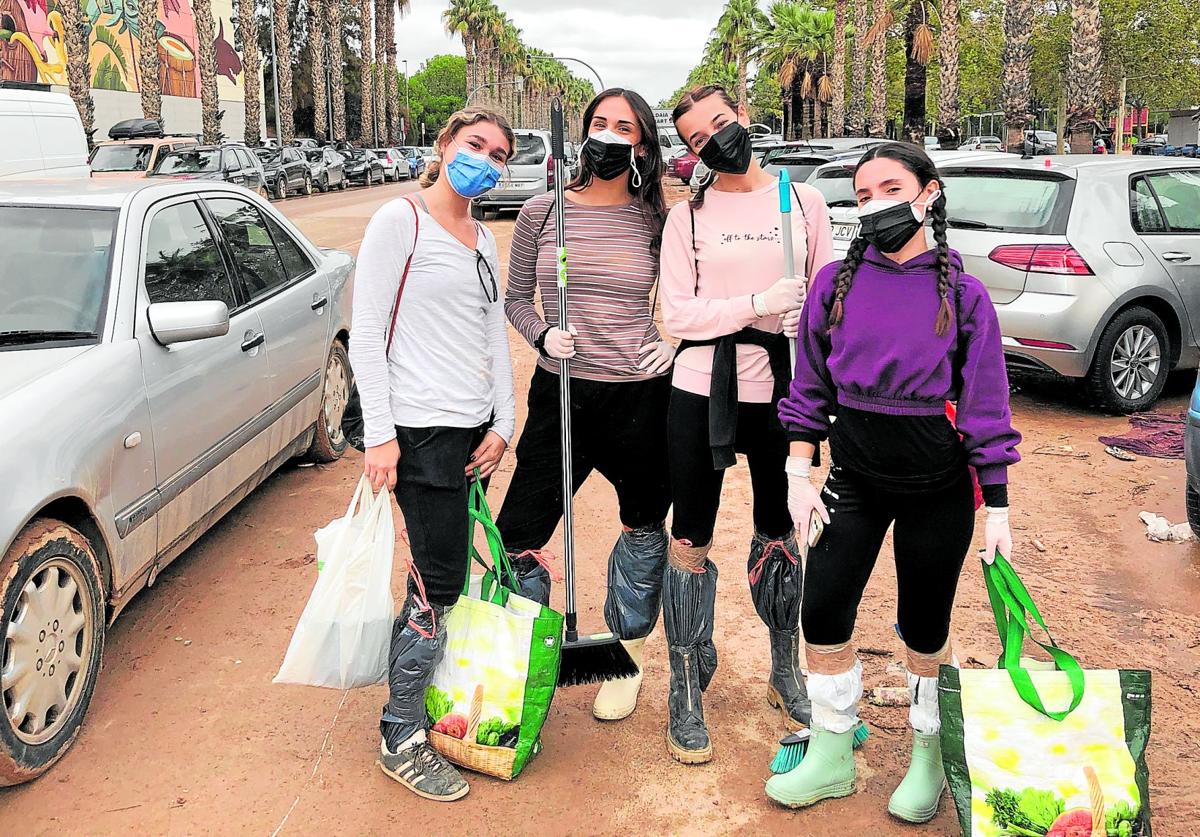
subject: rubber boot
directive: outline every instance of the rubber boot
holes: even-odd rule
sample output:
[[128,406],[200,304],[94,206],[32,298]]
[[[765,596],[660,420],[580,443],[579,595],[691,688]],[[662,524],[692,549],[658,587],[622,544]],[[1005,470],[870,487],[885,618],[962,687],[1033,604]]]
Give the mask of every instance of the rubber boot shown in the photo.
[[855,788],[856,771],[853,753],[854,729],[839,734],[814,726],[803,761],[789,772],[773,776],[766,782],[766,793],[772,799],[791,808],[807,807],[825,799],[845,797],[851,795]]
[[677,761],[684,764],[699,764],[709,762],[712,757],[712,746],[704,719],[703,712],[701,677],[701,661],[696,647],[680,647],[671,646],[669,650],[671,675],[668,701],[669,719],[666,737],[669,754]]
[[630,640],[621,640],[622,644],[640,671],[633,677],[605,681],[598,691],[593,704],[593,716],[599,720],[614,721],[621,720],[629,716],[635,709],[642,679],[642,660],[646,637]]
[[904,778],[891,797],[888,806],[889,813],[901,820],[912,823],[926,823],[936,815],[946,782],[942,760],[939,734],[926,734],[914,731],[910,766]]
[[767,696],[769,705],[780,711],[785,727],[794,732],[807,727],[811,721],[812,709],[804,679],[801,673],[798,651],[799,631],[780,631],[771,629],[769,633],[771,656],[771,671]]

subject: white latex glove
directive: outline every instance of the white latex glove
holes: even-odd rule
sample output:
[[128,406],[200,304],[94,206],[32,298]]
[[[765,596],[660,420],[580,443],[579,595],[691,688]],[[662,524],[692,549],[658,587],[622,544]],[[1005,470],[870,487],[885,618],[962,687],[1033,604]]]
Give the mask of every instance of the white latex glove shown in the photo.
[[799,324],[802,316],[802,309],[796,309],[785,314],[782,319],[782,330],[785,337],[792,339],[796,339],[798,335]]
[[551,327],[547,333],[543,345],[547,354],[556,359],[569,359],[574,357],[576,353],[574,343],[578,334],[574,326],[569,325],[566,331],[556,327]]
[[1009,511],[1007,507],[1000,508],[986,507],[987,514],[985,525],[985,545],[983,560],[988,564],[993,564],[997,552],[1011,562],[1013,544],[1009,520]]
[[798,539],[806,543],[808,537],[811,515],[816,512],[827,525],[830,521],[829,514],[820,496],[820,491],[810,480],[812,459],[789,456],[785,468],[788,480],[788,508],[795,525]]
[[806,285],[803,279],[782,277],[766,290],[756,295],[756,312],[763,316],[783,314],[798,309],[802,306],[806,296]]
[[672,366],[676,349],[665,341],[660,340],[645,346],[639,352],[643,357],[638,366],[639,369],[656,375],[664,373]]

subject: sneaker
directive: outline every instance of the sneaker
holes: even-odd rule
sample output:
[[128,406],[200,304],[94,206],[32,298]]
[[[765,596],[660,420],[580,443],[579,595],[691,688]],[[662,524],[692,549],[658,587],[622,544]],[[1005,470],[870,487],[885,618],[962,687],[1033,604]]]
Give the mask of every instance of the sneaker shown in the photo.
[[457,770],[425,740],[419,740],[395,753],[390,752],[385,741],[381,741],[381,754],[378,763],[383,772],[421,797],[429,800],[446,802],[458,800],[467,795],[470,787]]

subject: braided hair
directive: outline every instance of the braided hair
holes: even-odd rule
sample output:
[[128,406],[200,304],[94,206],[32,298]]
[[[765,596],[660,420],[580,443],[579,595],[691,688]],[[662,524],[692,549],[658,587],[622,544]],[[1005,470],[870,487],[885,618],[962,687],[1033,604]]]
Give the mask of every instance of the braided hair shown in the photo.
[[[672,112],[672,122],[677,125],[679,118],[691,110],[694,105],[712,95],[717,95],[736,115],[738,110],[738,103],[727,91],[723,86],[716,84],[710,84],[693,88],[680,99]],[[704,204],[706,191],[715,180],[715,172],[710,170],[709,175],[701,183],[696,195],[691,198],[689,202],[693,211],[700,209]]]
[[[947,239],[947,218],[944,182],[930,158],[923,150],[913,144],[893,142],[874,146],[862,157],[855,169],[855,176],[864,164],[875,159],[889,159],[898,162],[914,175],[923,189],[932,181],[938,181],[941,193],[930,206],[928,211],[936,248],[938,278],[937,291],[940,301],[939,309],[935,322],[935,334],[943,337],[953,324],[954,314],[949,299],[951,290],[956,280],[950,260]],[[851,287],[856,272],[864,258],[869,243],[859,235],[852,242],[846,256],[841,263],[834,280],[834,295],[827,321],[828,328],[832,329],[841,323],[844,315],[845,299]]]

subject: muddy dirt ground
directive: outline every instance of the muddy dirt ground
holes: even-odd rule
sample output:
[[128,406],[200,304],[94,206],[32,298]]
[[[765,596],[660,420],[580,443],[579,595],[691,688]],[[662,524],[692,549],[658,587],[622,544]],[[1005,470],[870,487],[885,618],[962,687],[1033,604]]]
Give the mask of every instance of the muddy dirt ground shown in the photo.
[[[285,467],[140,595],[109,632],[105,666],[88,718],[75,747],[52,772],[29,786],[0,790],[0,833],[17,835],[114,834],[541,834],[653,834],[950,835],[958,832],[949,796],[935,821],[920,830],[888,819],[885,804],[904,767],[908,744],[906,709],[863,707],[873,735],[858,755],[859,789],[855,796],[796,813],[769,803],[762,787],[782,727],[766,704],[767,638],[748,597],[743,564],[751,532],[749,477],[741,464],[727,476],[713,555],[721,569],[716,639],[722,664],[704,700],[716,751],[712,764],[687,768],[668,759],[663,742],[667,664],[661,625],[648,643],[645,683],[637,713],[620,724],[601,724],[589,714],[595,686],[559,692],[544,731],[545,750],[513,784],[472,776],[470,796],[453,806],[420,801],[375,768],[383,687],[346,692],[270,684],[315,577],[313,531],[344,511],[361,468],[354,452],[332,467]],[[1200,546],[1150,544],[1136,515],[1147,508],[1178,522],[1184,518],[1183,462],[1147,459],[1124,463],[1106,455],[1096,436],[1124,431],[1127,420],[1092,413],[1061,384],[1022,384],[1012,399],[1025,460],[1013,470],[1011,495],[1017,566],[1061,642],[1088,667],[1147,667],[1154,671],[1154,724],[1149,760],[1156,835],[1200,833],[1200,789],[1195,764],[1200,748]],[[606,557],[618,530],[614,493],[595,476],[577,499],[582,625],[600,627]],[[381,203],[412,187],[401,185],[289,200],[282,207],[317,243],[356,251],[367,219]],[[885,653],[863,656],[867,687],[903,684],[886,666],[903,655],[893,628],[895,582],[888,546],[872,580],[859,616],[857,642]],[[977,561],[969,560],[959,587],[953,638],[963,665],[984,666],[994,661],[998,645]],[[532,369],[534,353],[514,335],[512,345],[521,404]],[[1189,385],[1185,375],[1172,383],[1162,409],[1183,410]],[[513,470],[510,454],[492,485],[490,497],[497,506]],[[490,223],[506,253],[513,218]],[[399,560],[393,589],[403,589]]]

